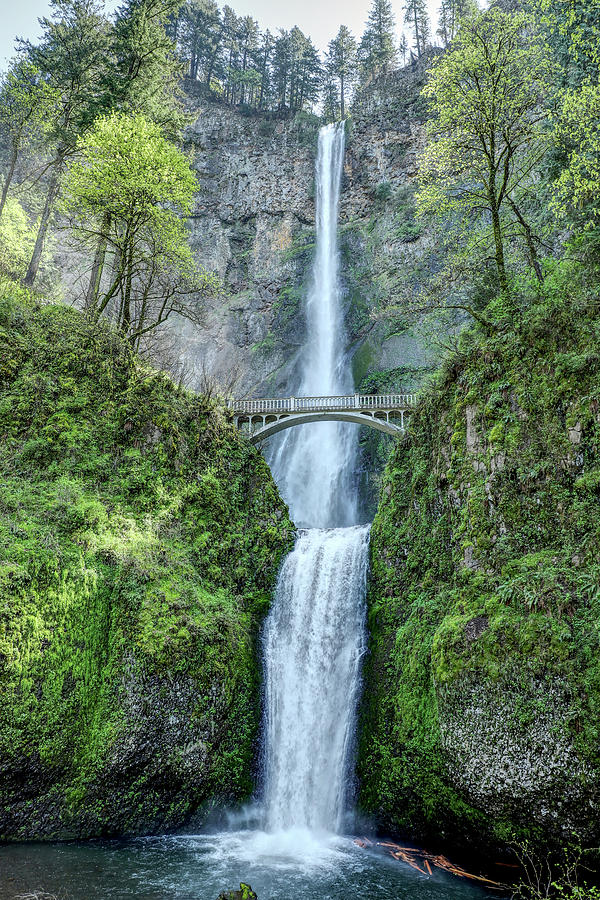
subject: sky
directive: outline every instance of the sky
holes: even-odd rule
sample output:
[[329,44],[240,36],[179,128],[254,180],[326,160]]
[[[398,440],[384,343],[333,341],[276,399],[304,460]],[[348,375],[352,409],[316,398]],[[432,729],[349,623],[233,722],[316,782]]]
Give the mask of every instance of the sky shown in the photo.
[[[283,0],[227,0],[238,15],[251,15],[258,20],[261,29],[269,28],[274,33],[279,28],[289,29],[296,24],[306,34],[311,37],[319,49],[324,51],[328,43],[336,34],[340,24],[346,24],[358,39],[362,34],[370,5],[370,0]],[[0,69],[5,69],[7,60],[13,55],[15,35],[33,40],[39,36],[38,17],[48,15],[49,3],[45,0],[1,0],[2,10],[2,27],[0,31]],[[391,0],[398,25],[398,36],[403,17],[401,0]],[[440,0],[428,0],[431,17],[435,16]],[[110,10],[117,6],[117,0],[108,0],[106,6]],[[224,5],[225,0],[218,5]]]

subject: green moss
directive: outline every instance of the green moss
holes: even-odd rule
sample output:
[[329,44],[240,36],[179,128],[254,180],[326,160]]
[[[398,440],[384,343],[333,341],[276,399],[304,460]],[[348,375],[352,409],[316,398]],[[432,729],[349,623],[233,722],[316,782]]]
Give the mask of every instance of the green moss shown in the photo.
[[379,509],[373,526],[369,610],[371,653],[366,666],[359,767],[362,806],[390,829],[424,839],[444,835],[455,842],[498,843],[508,834],[558,844],[561,830],[538,817],[532,797],[510,800],[500,791],[487,806],[448,765],[442,722],[461,723],[471,690],[482,699],[481,725],[492,730],[498,724],[484,711],[496,696],[504,703],[498,745],[506,732],[526,752],[535,720],[542,710],[551,720],[558,691],[561,705],[553,725],[573,754],[552,777],[553,788],[541,786],[540,805],[558,811],[558,822],[578,830],[584,841],[597,829],[586,809],[600,765],[598,726],[600,707],[600,527],[597,513],[600,479],[600,386],[598,294],[577,269],[564,262],[537,295],[528,289],[520,295],[516,328],[465,332],[457,355],[449,359],[423,392],[419,408],[412,416],[408,438],[394,449],[383,480]]
[[0,646],[0,757],[7,812],[0,813],[0,833],[5,837],[68,836],[142,831],[177,826],[203,806],[248,797],[259,714],[259,674],[256,650],[258,628],[268,605],[279,559],[291,542],[291,525],[263,459],[231,426],[223,408],[178,389],[166,376],[145,367],[110,328],[91,324],[73,309],[12,300],[6,284],[0,307]]

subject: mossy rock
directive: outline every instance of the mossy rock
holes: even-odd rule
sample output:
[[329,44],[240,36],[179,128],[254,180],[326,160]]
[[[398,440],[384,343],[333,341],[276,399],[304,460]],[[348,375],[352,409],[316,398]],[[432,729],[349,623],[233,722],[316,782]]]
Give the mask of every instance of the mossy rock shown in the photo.
[[407,440],[396,445],[385,474],[372,534],[369,598],[370,655],[366,665],[359,763],[361,806],[389,830],[420,840],[439,840],[490,849],[513,839],[529,840],[543,848],[563,846],[574,839],[594,847],[600,838],[600,526],[598,516],[600,473],[600,300],[597,287],[564,263],[544,287],[515,298],[510,326],[500,317],[497,329],[472,328],[464,333],[458,349],[423,392],[418,410],[412,416]]
[[259,716],[260,669],[257,648],[259,626],[268,607],[280,557],[291,544],[292,526],[263,458],[234,430],[223,407],[178,389],[168,377],[145,366],[110,327],[90,323],[73,308],[10,301],[10,286],[5,285],[0,311],[0,699],[0,837],[4,839],[64,838],[147,833],[177,828],[218,805],[236,803],[250,796]]

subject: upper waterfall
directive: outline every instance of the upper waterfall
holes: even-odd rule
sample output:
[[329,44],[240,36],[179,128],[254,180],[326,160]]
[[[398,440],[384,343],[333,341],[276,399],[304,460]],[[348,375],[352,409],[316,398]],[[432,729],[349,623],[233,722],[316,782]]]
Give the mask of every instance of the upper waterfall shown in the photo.
[[[316,193],[316,252],[305,307],[307,335],[300,359],[301,382],[298,391],[299,396],[348,394],[353,392],[352,374],[346,360],[346,341],[339,273],[339,256],[337,232],[339,199],[345,146],[345,125],[341,123],[326,126],[320,129],[315,173]],[[273,473],[297,525],[322,528],[354,525],[358,520],[357,501],[351,484],[355,466],[357,434],[355,426],[336,422],[306,424],[284,435],[271,459]]]

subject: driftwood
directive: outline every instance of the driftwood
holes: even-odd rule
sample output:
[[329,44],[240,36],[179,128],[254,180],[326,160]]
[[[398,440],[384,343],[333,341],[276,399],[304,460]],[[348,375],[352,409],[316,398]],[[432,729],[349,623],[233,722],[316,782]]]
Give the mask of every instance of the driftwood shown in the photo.
[[[506,885],[483,876],[473,874],[453,863],[441,854],[434,854],[415,848],[403,847],[393,842],[377,842],[375,846],[385,848],[392,857],[407,864],[427,877],[433,874],[432,865],[455,876],[480,882],[490,887],[500,889],[507,889]],[[373,842],[367,838],[356,838],[354,843],[363,848],[373,846]]]

